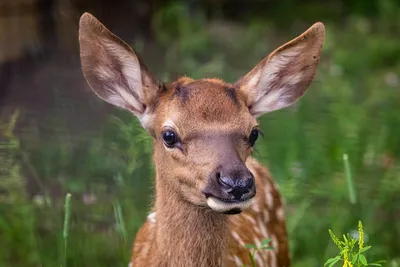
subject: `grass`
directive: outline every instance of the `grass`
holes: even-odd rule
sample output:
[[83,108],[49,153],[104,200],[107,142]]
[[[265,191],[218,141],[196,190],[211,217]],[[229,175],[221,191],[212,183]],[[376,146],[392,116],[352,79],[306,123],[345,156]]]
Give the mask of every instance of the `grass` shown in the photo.
[[[255,156],[263,163],[269,166],[285,199],[290,246],[294,267],[320,267],[337,252],[337,247],[329,239],[328,230],[337,233],[353,233],[358,222],[363,221],[365,236],[374,247],[368,251],[368,263],[386,259],[386,266],[394,267],[400,265],[400,232],[398,204],[400,200],[400,115],[399,102],[400,44],[392,7],[373,20],[351,14],[341,23],[326,22],[327,36],[317,77],[306,96],[292,108],[272,113],[261,118],[261,126],[265,137],[257,144]],[[16,118],[2,125],[4,139],[1,144],[0,223],[0,266],[127,266],[134,236],[146,217],[151,199],[154,171],[151,161],[151,140],[141,129],[136,119],[121,111],[116,111],[107,127],[95,138],[74,144],[55,138],[39,145],[33,142],[22,145],[12,133]],[[172,6],[158,12],[154,25],[159,44],[163,46],[164,58],[148,64],[163,79],[174,78],[172,73],[180,73],[197,78],[208,76],[219,76],[231,82],[246,72],[276,46],[300,33],[298,28],[285,32],[266,19],[247,22],[244,29],[230,25],[221,32],[218,27],[207,28],[201,15],[189,15],[184,6]],[[38,187],[34,196],[29,196],[26,190],[26,177],[30,177]],[[66,193],[71,193],[71,208],[67,217],[64,207]],[[68,235],[58,239],[66,229],[64,221],[69,216]]]
[[71,206],[71,194],[69,193],[66,194],[65,203],[65,212],[64,216],[63,235],[63,260],[61,266],[66,267],[67,265],[67,256],[68,240],[69,226],[70,222]]
[[351,204],[356,204],[356,193],[355,188],[354,181],[352,178],[350,168],[349,159],[347,154],[344,154],[343,157],[344,167],[345,171],[345,175],[348,189],[349,193],[349,197]]

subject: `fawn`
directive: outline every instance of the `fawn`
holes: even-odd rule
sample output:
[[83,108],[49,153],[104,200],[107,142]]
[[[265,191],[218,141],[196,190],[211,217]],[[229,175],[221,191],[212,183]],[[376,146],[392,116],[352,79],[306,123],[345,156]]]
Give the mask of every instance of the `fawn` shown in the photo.
[[255,260],[258,266],[290,266],[290,260],[283,201],[269,170],[252,158],[251,154],[260,130],[257,118],[263,114],[290,106],[303,96],[314,78],[325,36],[325,26],[318,21],[301,35],[275,50],[235,83],[228,83],[218,79],[206,79],[194,80],[185,76],[169,83],[162,83],[153,76],[130,46],[113,34],[91,14],[85,12],[79,20],[79,35],[81,64],[84,77],[94,92],[106,102],[129,111],[138,117],[142,126],[153,138],[153,158],[156,170],[155,185],[155,202],[151,213],[137,234],[130,265],[139,267],[188,266],[210,267],[215,266],[237,266],[250,265],[250,259],[245,244],[249,243],[260,245],[262,239],[270,238],[274,249],[256,254]]

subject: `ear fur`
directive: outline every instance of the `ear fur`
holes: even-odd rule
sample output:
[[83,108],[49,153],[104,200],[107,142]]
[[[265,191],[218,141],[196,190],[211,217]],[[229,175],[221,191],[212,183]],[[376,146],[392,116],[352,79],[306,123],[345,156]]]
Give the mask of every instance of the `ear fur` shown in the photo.
[[84,76],[91,88],[100,98],[113,105],[130,111],[140,119],[146,129],[146,120],[149,110],[149,106],[153,105],[157,98],[163,88],[162,84],[156,80],[129,45],[113,34],[99,21],[95,17],[88,13],[84,13],[80,18],[79,27],[79,35],[81,66]]
[[317,22],[302,34],[294,39],[278,48],[265,58],[247,74],[235,83],[247,97],[247,103],[252,114],[257,117],[265,113],[284,108],[293,104],[304,95],[311,83],[315,75],[318,64],[320,60],[320,56],[325,36],[325,28],[323,23]]

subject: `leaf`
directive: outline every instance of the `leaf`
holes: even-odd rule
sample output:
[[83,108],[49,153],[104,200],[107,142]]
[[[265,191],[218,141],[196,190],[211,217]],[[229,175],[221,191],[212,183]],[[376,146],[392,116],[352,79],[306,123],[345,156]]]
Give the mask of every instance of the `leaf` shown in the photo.
[[273,250],[275,249],[271,246],[263,246],[265,247],[261,247],[261,249],[266,250]]
[[251,249],[257,249],[256,245],[252,244],[246,244],[245,247]]
[[334,259],[336,260],[331,263],[330,264],[328,267],[332,267],[333,266],[339,261],[340,261],[340,258],[336,258],[338,259]]
[[386,263],[386,261],[384,260],[380,260],[378,261],[377,261],[373,263],[369,263],[369,265],[374,266],[382,266],[381,263]]
[[349,243],[349,242],[346,236],[343,234],[344,241],[347,246]]
[[273,240],[271,238],[267,238],[263,240],[261,244],[262,247],[266,245]]
[[324,266],[330,263],[335,260],[335,258],[331,258],[329,259],[325,262]]
[[359,253],[358,253],[354,256],[353,257],[353,258],[351,262],[354,266],[358,260],[359,256]]
[[359,255],[359,259],[361,263],[365,266],[368,266],[367,260],[364,255],[360,254]]
[[326,266],[328,264],[330,264],[329,267],[333,266],[335,264],[341,259],[340,256],[336,256],[335,258],[328,259],[326,263],[323,265]]
[[359,250],[359,253],[362,253],[370,249],[371,247],[372,246],[367,246]]

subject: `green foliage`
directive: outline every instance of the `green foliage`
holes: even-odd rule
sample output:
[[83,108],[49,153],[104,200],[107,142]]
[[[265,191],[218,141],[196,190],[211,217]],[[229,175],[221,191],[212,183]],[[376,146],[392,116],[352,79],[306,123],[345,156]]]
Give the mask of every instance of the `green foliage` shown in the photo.
[[[368,263],[365,253],[372,247],[370,246],[365,246],[364,241],[364,235],[363,226],[360,220],[358,226],[358,238],[356,239],[351,237],[350,234],[343,235],[343,241],[341,240],[329,229],[329,233],[333,241],[339,249],[339,253],[336,257],[328,259],[324,265],[324,266],[328,265],[330,267],[334,266],[339,262],[343,261],[343,267],[353,267],[376,266],[382,266],[383,260],[372,263]],[[358,243],[358,246],[355,245]]]
[[[123,115],[111,118],[110,124],[100,137],[85,144],[79,144],[78,153],[74,152],[74,147],[62,146],[49,140],[49,145],[39,147],[31,146],[27,152],[20,148],[18,139],[10,133],[16,120],[15,115],[9,124],[3,124],[5,141],[1,143],[2,152],[1,167],[3,168],[0,187],[1,205],[0,230],[2,244],[8,244],[0,252],[0,266],[79,266],[86,265],[125,266],[129,260],[133,235],[141,225],[148,209],[146,205],[136,206],[131,204],[142,202],[144,197],[150,198],[152,179],[152,170],[149,166],[151,153],[150,139],[140,128],[136,119]],[[22,163],[29,170],[28,175],[36,176],[40,189],[32,198],[27,196],[25,178],[20,171]],[[51,191],[58,190],[61,185],[63,190],[73,192],[73,199],[67,195],[65,201],[56,195],[51,195]],[[76,203],[73,210],[71,208],[72,202]],[[125,225],[125,219],[131,223]],[[18,157],[24,161],[16,161]]]
[[273,250],[275,249],[271,246],[267,244],[273,240],[269,238],[267,238],[262,241],[260,246],[258,248],[256,245],[252,244],[246,244],[246,248],[250,249],[249,250],[249,255],[251,262],[251,267],[256,267],[255,258],[255,256],[257,252],[261,252],[262,254],[262,250]]
[[0,250],[0,265],[3,266],[7,262],[12,262],[17,266],[37,266],[40,261],[37,244],[37,234],[35,230],[36,220],[32,207],[24,188],[26,182],[22,179],[21,172],[21,167],[17,159],[20,143],[14,135],[14,128],[20,112],[17,109],[14,113],[9,122],[2,122],[0,126],[1,140],[0,147],[1,151],[0,156],[0,215],[0,232],[2,248]]

